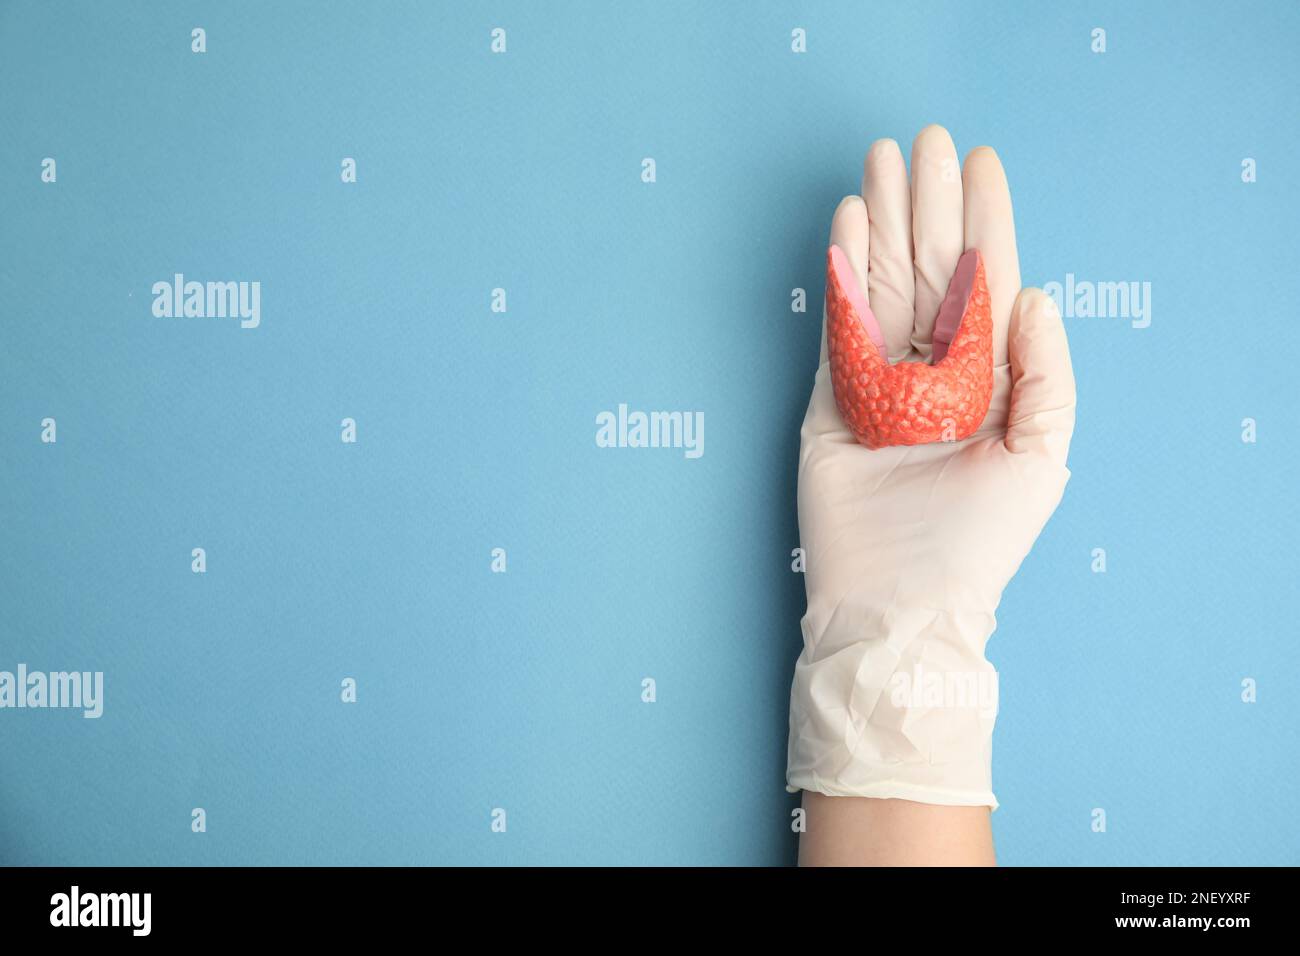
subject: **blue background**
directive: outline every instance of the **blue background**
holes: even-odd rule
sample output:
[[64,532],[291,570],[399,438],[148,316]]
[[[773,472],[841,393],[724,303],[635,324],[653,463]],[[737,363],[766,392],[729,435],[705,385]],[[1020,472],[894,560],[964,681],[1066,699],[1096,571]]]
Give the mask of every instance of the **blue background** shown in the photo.
[[[1151,327],[1116,319],[1067,319],[1081,398],[1067,497],[1005,595],[989,655],[1003,676],[995,749],[996,835],[1004,864],[1297,864],[1296,424],[1294,278],[1300,144],[1300,14],[1296,5],[955,3],[579,4],[2,4],[0,14],[0,669],[104,670],[106,712],[0,710],[0,862],[78,864],[383,863],[791,863],[796,849],[783,782],[788,692],[803,609],[803,579],[792,572],[798,432],[817,359],[824,245],[834,204],[856,188],[869,142],[946,124],[962,153],[985,142],[1000,150],[1012,185],[1025,284],[1079,279],[1153,282]],[[596,448],[595,415],[618,406],[705,412],[705,455]],[[172,277],[262,282],[262,327],[243,331],[231,320],[153,318],[151,285]],[[508,574],[489,573],[491,548],[508,549]],[[809,289],[809,313],[791,313],[793,287]],[[357,678],[359,702],[340,703],[340,680]],[[509,313],[490,312],[492,288],[507,288]],[[495,26],[507,29],[508,54],[488,52]],[[207,574],[190,573],[191,548],[207,549]],[[508,833],[490,832],[491,808],[508,810]],[[40,443],[44,417],[58,419],[58,444]],[[342,157],[358,160],[358,183],[340,182]],[[1258,419],[1258,444],[1241,442],[1242,418]],[[1240,702],[1244,677],[1259,681],[1259,703]],[[792,28],[807,29],[808,53],[790,52]],[[207,810],[208,832],[190,833],[192,807]],[[1108,52],[1089,51],[1094,26],[1108,30]],[[342,418],[358,421],[358,443],[340,442]],[[1258,160],[1259,182],[1241,182],[1242,158]],[[657,679],[658,703],[640,702],[644,676]],[[42,158],[57,159],[57,183],[40,182]],[[207,53],[190,52],[194,26],[207,29]],[[658,182],[640,182],[645,156],[657,160]],[[1107,549],[1108,573],[1090,571],[1095,547]],[[1107,833],[1091,832],[1092,808],[1106,809]]]

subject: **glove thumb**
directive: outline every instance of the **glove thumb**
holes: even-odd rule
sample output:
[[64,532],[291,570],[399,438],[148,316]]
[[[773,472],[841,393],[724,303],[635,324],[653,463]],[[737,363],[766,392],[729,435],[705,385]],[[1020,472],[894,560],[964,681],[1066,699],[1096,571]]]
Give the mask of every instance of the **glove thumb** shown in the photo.
[[1012,389],[1005,445],[1012,454],[1038,454],[1064,468],[1075,420],[1076,393],[1066,333],[1055,301],[1039,288],[1021,289],[1013,307],[1009,330],[1009,353],[1012,377]]

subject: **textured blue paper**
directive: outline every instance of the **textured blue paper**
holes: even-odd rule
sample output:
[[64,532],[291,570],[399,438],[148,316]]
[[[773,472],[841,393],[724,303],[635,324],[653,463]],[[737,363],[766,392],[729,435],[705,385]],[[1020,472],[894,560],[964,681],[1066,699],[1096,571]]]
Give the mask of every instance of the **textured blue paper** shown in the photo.
[[[825,241],[834,204],[856,186],[869,142],[944,123],[963,152],[986,142],[1000,150],[1012,184],[1024,279],[1152,282],[1152,323],[1067,318],[1080,394],[1067,497],[1005,595],[989,654],[1002,675],[994,764],[999,854],[1004,864],[1297,864],[1296,421],[1295,231],[1300,220],[1300,14],[1294,5],[823,3],[0,4],[0,668],[104,671],[104,716],[92,721],[70,710],[0,710],[0,862],[81,864],[386,863],[790,863],[795,849],[784,782],[787,698],[804,600],[794,572],[796,436],[816,366]],[[706,413],[706,454],[596,447],[595,415],[619,405]],[[153,317],[151,286],[180,272],[194,279],[260,281],[262,323]],[[358,182],[340,182],[341,158],[356,158]],[[508,550],[508,573],[490,573],[494,547]],[[793,288],[808,289],[809,312],[790,311]],[[490,52],[492,28],[507,30],[507,53]],[[357,680],[357,703],[339,701],[343,678]],[[39,440],[44,418],[57,419],[57,443]],[[507,833],[491,832],[492,809],[508,811]],[[656,679],[657,703],[641,702],[642,678]],[[190,572],[194,547],[206,549],[207,573]],[[807,30],[807,53],[791,52],[792,29]],[[1257,160],[1258,182],[1242,183],[1242,159]],[[207,53],[191,52],[192,28],[206,30]],[[1107,52],[1091,52],[1093,28],[1107,30]],[[57,182],[41,182],[43,158],[57,160]],[[509,294],[505,315],[489,308],[496,287]],[[1093,548],[1106,549],[1107,573],[1092,573]],[[1258,442],[1240,440],[1246,417],[1258,421]],[[1244,679],[1257,681],[1258,703],[1241,702]]]

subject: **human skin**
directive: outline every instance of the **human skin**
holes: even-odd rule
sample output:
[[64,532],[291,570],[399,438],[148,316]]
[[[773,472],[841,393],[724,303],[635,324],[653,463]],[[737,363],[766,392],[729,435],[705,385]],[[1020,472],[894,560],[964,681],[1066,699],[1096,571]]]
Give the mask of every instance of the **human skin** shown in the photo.
[[876,799],[856,797],[833,797],[811,791],[803,791],[806,831],[800,839],[799,860],[800,866],[992,866],[996,864],[988,807],[941,806],[898,799]]
[[[1000,160],[990,147],[977,148],[960,167],[951,137],[942,127],[929,126],[913,142],[911,180],[897,143],[879,139],[867,153],[861,195],[844,198],[834,214],[830,239],[844,252],[883,335],[890,362],[929,361],[939,305],[963,250],[978,248],[985,267],[991,302],[995,385],[989,415],[969,440],[948,444],[877,450],[862,447],[849,435],[830,395],[825,335],[821,369],[801,435],[800,536],[809,556],[809,609],[801,667],[833,666],[836,654],[870,663],[889,634],[836,630],[837,620],[865,592],[871,599],[897,594],[924,604],[968,590],[986,617],[1058,502],[1068,476],[1065,461],[1074,419],[1074,381],[1060,315],[1042,290],[1021,288],[1010,193]],[[830,692],[840,683],[796,675],[802,765],[793,786],[802,786],[805,816],[799,856],[800,865],[996,865],[988,806],[976,805],[978,754],[953,753],[968,725],[955,723],[956,737],[927,736],[927,728],[886,707],[863,711],[864,685],[850,686],[847,699]],[[895,746],[922,776],[897,787],[889,764],[873,765],[870,748],[843,748],[841,737],[856,743],[873,732],[872,744]],[[910,504],[890,497],[908,490],[900,478],[906,469],[910,483],[935,490],[923,503],[928,518],[900,526],[892,517]],[[977,667],[984,658],[977,628],[968,645],[957,667]],[[966,765],[963,786],[948,788],[944,760]],[[943,555],[943,565],[915,567],[906,561],[912,553]],[[824,769],[853,767],[867,768],[852,779]],[[893,725],[906,728],[907,737],[880,735]],[[850,795],[868,783],[880,797]],[[871,614],[857,613],[853,621],[875,621]],[[966,799],[945,801],[949,788]],[[825,759],[807,766],[826,747]],[[869,674],[859,666],[849,676]]]

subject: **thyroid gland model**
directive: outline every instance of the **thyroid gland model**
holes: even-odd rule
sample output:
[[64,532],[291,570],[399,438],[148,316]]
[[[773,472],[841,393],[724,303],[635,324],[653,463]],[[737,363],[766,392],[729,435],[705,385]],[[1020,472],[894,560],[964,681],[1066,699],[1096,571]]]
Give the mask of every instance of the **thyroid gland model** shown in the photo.
[[961,256],[935,322],[931,363],[903,361],[890,365],[882,332],[860,289],[843,251],[833,244],[828,251],[826,312],[829,362],[836,403],[843,420],[858,441],[870,449],[964,439],[976,430],[988,412],[993,387],[991,310],[983,262],[977,249],[970,249]]

